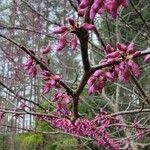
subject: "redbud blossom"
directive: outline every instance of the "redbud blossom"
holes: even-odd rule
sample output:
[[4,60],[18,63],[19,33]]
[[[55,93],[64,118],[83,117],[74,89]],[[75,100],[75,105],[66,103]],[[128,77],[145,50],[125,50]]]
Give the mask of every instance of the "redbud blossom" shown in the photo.
[[37,70],[35,64],[33,67],[32,65],[28,71],[28,74],[32,76],[33,77],[35,77],[37,73]]
[[144,60],[146,63],[150,63],[150,54],[149,54],[145,56]]
[[35,77],[37,74],[37,70],[36,65],[32,58],[30,56],[27,61],[24,65],[24,68],[28,73],[30,75],[33,77]]
[[58,92],[54,95],[53,100],[56,104],[56,110],[57,116],[58,114],[62,116],[63,115],[64,116],[68,116],[72,113],[69,111],[68,105],[71,101],[71,97],[64,92],[58,91],[60,92]]
[[62,51],[65,47],[67,43],[67,41],[65,37],[66,36],[60,36],[58,44],[56,48],[56,49],[58,52]]
[[91,24],[87,23],[83,23],[81,26],[81,28],[83,28],[88,31],[90,30],[94,30],[95,28],[95,26]]
[[89,78],[88,83],[87,82],[89,88],[88,93],[91,94],[95,93],[96,92],[101,92],[105,85],[107,81],[109,81],[114,82],[117,77],[122,81],[125,83],[128,83],[131,76],[131,75],[135,77],[136,78],[138,77],[140,73],[138,64],[133,61],[132,58],[140,55],[142,53],[139,51],[135,51],[133,47],[135,45],[132,43],[131,42],[128,46],[122,43],[118,43],[116,46],[117,49],[116,50],[108,44],[106,47],[106,57],[100,61],[101,66],[102,65],[111,64],[118,60],[121,61],[119,64],[115,64],[107,69],[99,70],[97,71]]
[[75,22],[73,18],[67,18],[68,23],[72,26],[75,26]]
[[95,28],[95,26],[91,24],[87,23],[84,23],[79,26],[80,25],[76,25],[79,24],[72,18],[67,18],[67,20],[69,24],[70,25],[66,27],[64,26],[59,28],[54,31],[53,33],[58,34],[62,34],[59,37],[58,45],[56,45],[56,49],[58,52],[63,50],[69,42],[71,45],[71,49],[74,49],[72,50],[76,49],[77,45],[77,39],[76,34],[73,35],[75,36],[73,38],[69,38],[67,37],[72,37],[72,35],[73,33],[76,33],[77,30],[79,30],[83,29],[89,31],[94,30]]
[[106,54],[111,53],[115,51],[113,47],[109,44],[107,45],[106,46],[106,51],[108,53]]
[[67,27],[63,26],[61,27],[60,27],[53,31],[54,34],[61,34],[67,31],[69,29]]
[[[127,7],[128,5],[128,0],[94,0],[94,1],[91,7],[89,16],[92,21],[95,17],[97,13],[99,14],[103,14],[105,12],[109,13],[114,19],[119,15],[118,11],[120,7],[120,6]],[[87,0],[82,0],[80,5],[79,7],[78,14],[80,14],[79,11],[80,13],[81,9],[85,9],[84,10],[88,7],[89,1]]]
[[102,5],[100,0],[95,0],[91,8],[90,13],[90,19],[93,20],[101,7],[101,5]]
[[44,71],[42,72],[43,78],[45,81],[45,83],[43,87],[43,93],[46,94],[51,90],[51,88],[57,87],[58,83],[60,80],[60,79],[59,75],[53,75],[47,71]]
[[30,68],[33,64],[33,59],[31,58],[29,58],[25,64],[24,67],[25,70],[29,70]]
[[79,9],[78,11],[78,15],[79,17],[83,17],[85,13],[85,9]]
[[51,50],[51,45],[49,43],[47,46],[41,49],[42,54],[46,54],[50,52],[49,51]]
[[77,38],[73,38],[71,41],[71,49],[74,50],[76,49],[78,43],[77,42]]
[[[111,124],[114,124],[119,122],[119,119],[115,117],[108,116],[107,112],[103,111],[100,111],[94,118],[94,119],[89,120],[91,119],[81,118],[77,119],[74,123],[70,120],[66,118],[53,118],[43,117],[43,119],[51,125],[55,127],[63,130],[68,133],[73,134],[77,136],[90,137],[88,138],[94,139],[95,143],[99,146],[97,147],[104,147],[104,148],[109,150],[111,149],[115,150],[119,150],[121,145],[125,144],[124,143],[124,141],[114,140],[111,136],[108,129]],[[117,131],[117,128],[116,129]]]
[[89,95],[90,95],[96,92],[101,92],[106,83],[107,79],[106,78],[105,72],[104,72],[101,70],[97,70],[90,79],[89,78],[87,85],[88,83],[89,90],[88,91]]
[[89,0],[82,0],[79,6],[80,9],[83,9],[87,7],[89,3]]

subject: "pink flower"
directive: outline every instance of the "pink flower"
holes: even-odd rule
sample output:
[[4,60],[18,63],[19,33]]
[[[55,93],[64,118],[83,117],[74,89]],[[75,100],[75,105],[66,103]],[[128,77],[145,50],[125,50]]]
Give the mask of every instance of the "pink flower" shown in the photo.
[[[113,66],[111,70],[112,74],[108,71],[106,74],[108,80],[114,81],[114,80],[118,73],[118,75],[119,79],[125,83],[128,83],[130,76],[133,75],[134,77],[138,77],[140,73],[139,74],[139,69],[138,64],[133,61],[132,58],[140,55],[142,53],[139,51],[135,51],[133,45],[134,47],[134,43],[130,43],[128,46],[122,43],[119,43],[115,46],[117,47],[117,51],[114,51],[114,50],[109,44],[106,48],[107,52],[107,57],[106,55],[107,60],[105,62],[109,63],[113,62],[112,63],[116,60],[121,60],[123,61],[119,64],[115,64],[117,65]],[[112,70],[114,69],[115,71]]]
[[83,9],[87,7],[89,3],[89,0],[82,0],[79,6],[80,9]]
[[46,94],[51,90],[51,88],[57,87],[60,80],[60,77],[57,75],[53,75],[49,72],[48,71],[44,71],[42,72],[43,78],[45,81],[45,83],[43,87],[43,93]]
[[102,5],[102,2],[99,0],[95,0],[91,8],[90,13],[90,19],[93,20],[98,12]]
[[79,9],[78,11],[78,15],[79,17],[83,17],[85,13],[85,9]]
[[33,77],[35,77],[37,74],[37,70],[35,65],[33,66],[31,66],[28,71],[28,74],[32,76]]
[[74,50],[76,49],[78,43],[77,42],[77,38],[73,38],[71,41],[71,49]]
[[36,77],[37,74],[37,70],[36,65],[31,57],[29,57],[29,58],[26,63],[25,62],[24,68],[28,73],[30,75],[33,77]]
[[[120,6],[127,7],[128,5],[128,0],[94,0],[94,1],[91,7],[89,16],[92,21],[95,17],[97,13],[99,14],[103,14],[105,12],[109,13],[114,19],[118,16],[119,12],[118,14],[118,11],[120,7]],[[82,0],[79,7],[78,13],[80,17],[81,15],[81,17],[85,14],[83,13],[79,13],[82,9],[82,12],[84,12],[88,6],[89,2],[88,0]]]
[[108,80],[113,82],[114,80],[115,82],[115,78],[117,77],[117,72],[115,70],[111,70],[107,72],[106,73],[106,77]]
[[119,80],[123,81],[124,83],[128,83],[129,81],[130,75],[131,77],[130,70],[129,71],[128,67],[127,63],[123,61],[123,63],[122,61],[119,65],[119,73],[118,77],[119,75]]
[[145,56],[144,60],[146,63],[150,63],[150,54],[149,54]]
[[127,52],[132,53],[134,52],[133,48],[134,50],[134,43],[132,42],[128,45],[127,50]]
[[122,43],[118,43],[117,46],[117,48],[121,51],[126,52],[127,50],[127,46],[126,45]]
[[66,36],[60,36],[58,46],[57,45],[56,49],[58,52],[62,51],[65,47],[67,43],[67,41],[65,37]]
[[82,28],[88,31],[90,30],[94,30],[95,28],[95,26],[91,24],[87,23],[83,23],[81,26],[81,28]]
[[120,55],[119,51],[114,51],[116,52],[109,53],[107,56],[107,58],[115,58],[119,56],[120,56]]
[[51,45],[49,43],[47,46],[41,49],[42,54],[47,54],[51,49]]
[[59,102],[57,101],[62,102],[66,104],[70,103],[71,99],[71,97],[65,93],[60,91],[56,93],[53,98],[53,101],[55,101]]
[[140,73],[139,70],[139,66],[138,68],[137,62],[136,64],[133,60],[129,59],[131,60],[127,60],[129,61],[127,62],[130,67],[132,75],[136,77],[138,77]]
[[107,54],[110,53],[114,52],[115,51],[113,47],[109,44],[106,46],[106,50]]
[[57,114],[61,115],[62,117],[62,115],[65,116],[70,116],[71,112],[69,110],[68,105],[71,101],[71,97],[64,92],[59,91],[54,95],[53,100],[56,104],[56,110]]
[[105,8],[108,13],[115,19],[118,15],[118,9],[120,5],[116,0],[105,0]]
[[97,70],[89,79],[88,82],[88,86],[89,90],[88,91],[89,95],[94,94],[96,92],[102,92],[102,90],[105,85],[107,80],[106,77],[105,72],[101,70]]
[[68,23],[72,26],[75,26],[75,22],[73,18],[67,18]]
[[57,128],[59,128],[63,130],[68,133],[73,134],[77,136],[89,137],[94,140],[99,147],[103,147],[106,149],[120,150],[119,149],[119,147],[125,143],[118,140],[114,140],[111,136],[107,129],[109,128],[109,125],[116,123],[118,123],[119,120],[115,117],[109,117],[107,113],[103,111],[99,113],[92,119],[80,118],[73,122],[69,119],[65,118],[53,118],[43,117],[43,119],[51,125]]
[[67,31],[69,29],[67,27],[63,26],[61,27],[60,27],[53,31],[54,34],[61,34]]
[[30,68],[33,64],[33,59],[31,58],[29,58],[25,64],[24,67],[25,70],[29,70]]

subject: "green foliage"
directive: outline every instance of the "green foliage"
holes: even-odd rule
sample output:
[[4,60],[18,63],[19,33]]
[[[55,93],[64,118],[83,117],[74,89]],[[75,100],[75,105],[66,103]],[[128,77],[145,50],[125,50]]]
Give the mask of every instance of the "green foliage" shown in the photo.
[[61,137],[63,136],[59,136],[55,142],[51,144],[50,142],[48,145],[48,149],[45,150],[67,150],[65,149],[70,150],[75,149],[76,146],[77,148],[77,140],[75,138],[71,138],[66,136]]
[[26,149],[31,150],[32,150],[41,145],[42,145],[43,141],[44,140],[43,135],[39,134],[27,133],[25,134],[17,135],[16,138],[16,142],[21,144],[19,144],[19,148],[23,150],[28,150]]

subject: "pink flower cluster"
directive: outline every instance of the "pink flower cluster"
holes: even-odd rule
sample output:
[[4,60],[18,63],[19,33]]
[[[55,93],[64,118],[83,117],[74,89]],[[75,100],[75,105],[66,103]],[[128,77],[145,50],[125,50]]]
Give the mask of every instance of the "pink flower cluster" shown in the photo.
[[88,81],[88,84],[87,82],[89,89],[88,91],[89,95],[90,95],[96,92],[102,92],[102,88],[103,89],[105,85],[107,80],[105,72],[102,70],[97,70],[90,78]]
[[71,112],[69,112],[68,106],[71,101],[71,97],[64,92],[59,91],[54,95],[53,100],[56,104],[56,111],[57,115],[62,116],[66,117],[64,116],[70,116],[71,114]]
[[[66,118],[53,118],[43,117],[43,121],[44,120],[50,124],[55,127],[63,130],[68,133],[73,134],[77,136],[88,137],[94,140],[99,147],[105,147],[106,150],[110,150],[111,149],[115,150],[119,150],[119,148],[123,143],[123,141],[121,142],[113,139],[107,129],[108,129],[109,125],[110,125],[119,121],[118,120],[116,117],[110,117],[106,112],[102,111],[101,110],[100,114],[97,114],[95,118],[92,120],[90,120],[83,118],[78,119],[74,122]],[[107,114],[107,118],[106,116]]]
[[128,83],[131,76],[131,75],[137,78],[139,75],[139,69],[138,64],[133,61],[132,58],[137,56],[141,54],[141,52],[139,51],[135,51],[133,48],[134,44],[132,43],[127,46],[128,45],[118,43],[116,46],[116,51],[111,45],[107,45],[106,50],[107,53],[105,59],[101,60],[100,63],[102,65],[114,63],[117,61],[122,61],[118,64],[115,64],[112,66],[104,69],[98,70],[92,75],[88,81],[88,83],[89,91],[88,89],[89,94],[92,94],[96,92],[101,92],[104,87],[105,86],[107,81],[111,81],[113,82],[117,77],[122,81],[125,83]]
[[70,43],[72,51],[73,50],[75,50],[77,46],[77,38],[75,34],[72,33],[74,32],[81,28],[88,31],[91,30],[93,30],[95,28],[94,25],[86,23],[83,23],[79,28],[77,24],[76,26],[77,22],[74,19],[70,18],[67,19],[67,20],[69,24],[68,26],[64,26],[60,27],[53,31],[54,34],[59,34],[59,39],[57,47],[56,45],[56,50],[59,52],[63,50],[67,45],[67,43]]
[[52,75],[48,70],[47,72],[46,70],[42,72],[43,78],[45,82],[43,89],[43,93],[46,94],[53,88],[55,87],[59,87],[60,76],[58,75]]
[[[90,14],[89,14],[92,21],[94,19],[97,13],[100,14],[104,13],[105,12],[109,13],[113,18],[116,18],[118,15],[118,8],[119,10],[120,6],[127,7],[128,5],[128,0],[94,0],[93,4],[92,5],[90,10]],[[79,16],[83,16],[85,14],[86,8],[87,8],[89,4],[89,0],[82,0],[79,6],[78,14]]]
[[28,73],[30,75],[33,77],[36,77],[37,73],[36,63],[30,56],[24,66],[24,68]]

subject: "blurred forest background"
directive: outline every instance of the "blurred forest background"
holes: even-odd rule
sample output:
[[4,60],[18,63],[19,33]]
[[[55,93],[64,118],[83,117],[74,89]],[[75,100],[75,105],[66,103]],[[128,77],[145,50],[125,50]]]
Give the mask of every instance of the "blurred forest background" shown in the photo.
[[[76,17],[75,11],[68,0],[0,0],[0,32],[15,40],[19,43],[35,50],[38,54],[43,46],[47,45],[51,41],[55,42],[55,37],[51,34],[51,30],[62,24],[66,25],[66,17]],[[11,114],[7,114],[4,120],[0,122],[0,150],[77,150],[81,149],[98,150],[90,141],[75,138],[68,135],[58,134],[56,129],[52,128],[47,124],[38,120],[30,115],[25,115],[24,116],[14,120]],[[113,45],[118,41],[126,43],[133,41],[137,50],[145,50],[150,48],[149,30],[150,28],[150,0],[131,0],[135,5],[137,10],[141,12],[143,20],[141,18],[133,8],[131,3],[127,9],[121,9],[121,15],[117,21],[113,21],[109,15],[98,16],[95,22],[100,36],[105,44],[109,43]],[[23,63],[25,62],[27,55],[12,44],[4,39],[0,38],[0,80],[8,86],[14,91],[29,99],[38,103],[50,110],[54,109],[51,100],[51,96],[53,92],[46,96],[42,94],[42,81],[40,76],[33,78],[29,77],[25,72],[23,68]],[[92,117],[94,112],[104,107],[109,112],[117,112],[123,110],[127,110],[139,108],[140,104],[138,93],[138,91],[134,85],[130,84],[125,85],[120,82],[109,83],[102,94],[97,94],[93,96],[88,96],[86,87],[81,96],[83,99],[80,105],[80,112],[88,114],[89,117]],[[60,73],[64,81],[74,89],[77,87],[83,73],[82,65],[79,50],[71,51],[68,46],[61,55],[53,51],[43,59],[48,60],[50,68],[56,73]],[[103,46],[95,34],[91,32],[89,44],[89,49],[90,61],[93,65],[98,63],[104,55]],[[7,90],[0,85],[0,109],[6,108],[13,109],[19,105],[20,105],[17,99]],[[150,66],[143,63],[142,59],[138,59],[141,75],[138,81],[144,88],[146,92],[150,94]],[[125,115],[122,120],[129,123],[135,119],[139,120],[145,125],[150,126],[150,115],[142,113],[137,115]],[[137,141],[132,139],[139,150],[150,150],[150,135],[148,135],[142,140]],[[132,136],[132,129],[125,132],[128,136]],[[116,95],[117,91],[119,91],[119,96]],[[32,106],[34,104],[28,103]]]

